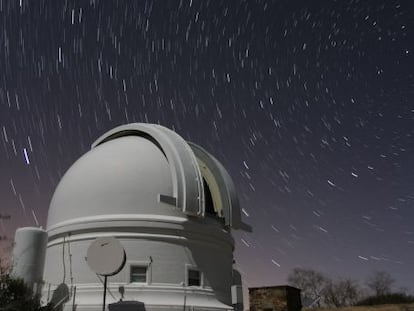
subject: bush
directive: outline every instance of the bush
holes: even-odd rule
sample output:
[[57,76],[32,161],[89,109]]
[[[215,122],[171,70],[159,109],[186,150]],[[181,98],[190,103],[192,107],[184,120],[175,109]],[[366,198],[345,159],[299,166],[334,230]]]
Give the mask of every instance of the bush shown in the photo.
[[322,297],[323,295],[324,302],[327,306],[340,307],[353,305],[357,301],[359,297],[359,287],[356,282],[350,279],[341,279],[336,281],[328,280],[322,292]]
[[25,284],[23,280],[19,279],[15,279],[11,277],[7,274],[0,274],[0,310],[5,311],[46,311],[53,310],[49,307],[40,307],[40,300],[38,296],[34,294],[32,290]]
[[412,296],[402,293],[394,293],[390,294],[387,294],[378,296],[374,296],[368,297],[356,303],[357,306],[367,306],[371,305],[390,304],[398,304],[413,303],[414,301],[414,296]]

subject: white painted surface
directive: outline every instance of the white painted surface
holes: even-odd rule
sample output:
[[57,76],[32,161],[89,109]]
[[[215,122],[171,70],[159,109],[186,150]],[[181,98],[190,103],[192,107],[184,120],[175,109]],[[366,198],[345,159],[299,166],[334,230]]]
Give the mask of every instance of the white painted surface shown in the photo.
[[[183,310],[184,306],[199,310],[231,310],[231,294],[234,241],[230,232],[231,223],[240,226],[239,220],[231,214],[240,213],[234,186],[217,163],[215,168],[209,170],[222,185],[225,190],[220,193],[220,198],[224,203],[232,220],[205,215],[204,191],[200,168],[196,156],[188,144],[179,136],[173,132],[157,125],[139,124],[129,124],[115,129],[105,134],[94,143],[93,149],[80,158],[67,172],[59,183],[50,205],[47,230],[49,236],[44,275],[45,282],[43,300],[50,300],[54,288],[63,283],[70,289],[63,310],[72,310],[72,302],[77,305],[76,311],[101,310],[103,279],[92,271],[86,261],[88,247],[96,238],[115,237],[125,249],[127,261],[123,269],[117,274],[108,278],[107,303],[119,302],[118,286],[125,286],[125,300],[135,300],[144,303],[146,310]],[[130,283],[130,265],[144,265],[147,269],[147,283]],[[200,287],[185,286],[188,267],[194,267],[201,271],[203,281]],[[159,194],[176,198],[176,206],[159,201]]]
[[99,275],[106,276],[111,276],[117,274],[123,267],[126,261],[126,257],[124,249],[122,245],[119,241],[112,237],[102,237],[93,241],[88,247],[86,260],[88,264],[92,271]]
[[41,228],[31,227],[26,227],[24,228],[20,228],[16,231],[12,259],[13,264],[12,269],[12,276],[23,279],[29,286],[33,286],[36,283],[41,283],[43,278],[43,273],[45,256],[47,241],[47,232]]

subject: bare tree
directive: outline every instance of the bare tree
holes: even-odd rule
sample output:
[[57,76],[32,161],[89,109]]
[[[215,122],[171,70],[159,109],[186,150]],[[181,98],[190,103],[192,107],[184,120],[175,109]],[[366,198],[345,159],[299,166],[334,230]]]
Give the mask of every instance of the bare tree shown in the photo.
[[375,296],[382,296],[390,293],[392,286],[395,281],[389,273],[384,271],[376,271],[373,273],[367,278],[366,285],[374,292]]
[[[295,268],[288,276],[288,283],[302,290],[302,295],[303,295],[314,300],[320,299],[321,298],[322,291],[327,281],[326,277],[322,273],[315,271],[311,269]],[[320,307],[320,300],[318,300],[317,303],[318,307]]]
[[359,287],[356,282],[350,279],[341,279],[337,281],[328,280],[322,292],[323,298],[325,303],[329,306],[339,307],[353,305],[358,301],[359,297]]

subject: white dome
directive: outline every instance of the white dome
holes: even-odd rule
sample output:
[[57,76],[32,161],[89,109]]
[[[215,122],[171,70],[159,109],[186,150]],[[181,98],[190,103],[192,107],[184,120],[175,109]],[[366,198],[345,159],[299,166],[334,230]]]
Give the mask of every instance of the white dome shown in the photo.
[[[109,131],[92,144],[92,149],[75,162],[61,179],[50,204],[47,227],[48,241],[45,260],[44,282],[49,286],[44,287],[43,296],[46,301],[61,301],[60,296],[56,296],[60,287],[77,286],[69,300],[81,311],[89,310],[94,311],[101,310],[102,284],[85,260],[89,248],[94,239],[112,237],[118,239],[125,251],[126,263],[117,275],[111,276],[109,287],[116,296],[108,297],[114,303],[122,297],[116,294],[120,285],[124,286],[126,299],[138,300],[145,304],[146,311],[180,309],[184,299],[198,310],[230,310],[234,243],[230,228],[249,230],[248,226],[242,223],[236,191],[230,176],[218,160],[201,147],[187,142],[176,133],[159,125],[134,123],[121,126]],[[197,283],[191,283],[190,274],[198,271]],[[69,302],[64,306],[63,311],[73,310]],[[134,270],[141,271],[137,280]],[[55,289],[50,300],[48,292]]]
[[[240,211],[236,193],[232,180],[220,162],[202,148],[186,141],[173,131],[159,125],[134,123],[118,127],[104,134],[92,145],[92,149],[75,162],[62,178],[53,196],[49,210],[47,229],[50,235],[77,230],[78,224],[97,223],[103,225],[103,221],[126,220],[133,215],[143,217],[151,215],[182,217],[193,216],[204,217],[206,213],[213,213],[224,220],[225,225],[237,229],[249,230],[249,227],[241,222]],[[205,203],[205,193],[213,199],[214,211]]]
[[137,136],[125,136],[110,141],[96,147],[84,155],[74,163],[61,180],[55,192],[51,202],[48,218],[48,229],[59,223],[73,219],[100,215],[121,214],[167,214],[174,215],[175,210],[164,203],[157,202],[159,194],[173,196],[172,178],[168,162],[162,151],[153,143],[147,139]]

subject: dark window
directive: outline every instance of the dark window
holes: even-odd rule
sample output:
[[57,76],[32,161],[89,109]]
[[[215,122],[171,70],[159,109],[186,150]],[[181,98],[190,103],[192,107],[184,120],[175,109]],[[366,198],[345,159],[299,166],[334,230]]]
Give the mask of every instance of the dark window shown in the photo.
[[201,286],[201,275],[200,271],[191,269],[189,269],[188,272],[188,286]]
[[205,213],[209,215],[217,215],[217,214],[214,209],[214,206],[211,192],[209,187],[205,179],[203,177],[203,182],[205,198]]
[[130,282],[133,283],[133,282],[140,283],[146,283],[147,279],[147,267],[145,266],[131,266],[130,273]]

